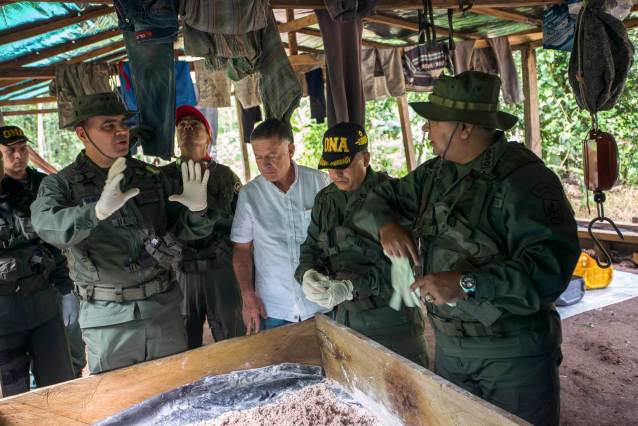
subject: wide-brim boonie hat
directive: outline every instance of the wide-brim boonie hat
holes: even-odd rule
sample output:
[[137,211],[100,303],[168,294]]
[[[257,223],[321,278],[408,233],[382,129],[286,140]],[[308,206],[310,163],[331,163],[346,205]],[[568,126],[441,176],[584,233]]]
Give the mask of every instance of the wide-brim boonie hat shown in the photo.
[[96,116],[106,116],[125,115],[128,119],[136,113],[133,111],[129,111],[126,107],[118,94],[114,92],[106,92],[102,93],[79,96],[73,99],[72,104],[72,119],[67,123],[66,128],[73,128],[86,119]]
[[499,110],[499,99],[501,79],[497,76],[477,71],[467,71],[455,76],[441,76],[435,83],[428,102],[415,102],[409,103],[415,112],[424,118],[435,121],[446,121],[461,122],[479,125],[484,127],[505,130],[512,128],[519,119],[515,116]]

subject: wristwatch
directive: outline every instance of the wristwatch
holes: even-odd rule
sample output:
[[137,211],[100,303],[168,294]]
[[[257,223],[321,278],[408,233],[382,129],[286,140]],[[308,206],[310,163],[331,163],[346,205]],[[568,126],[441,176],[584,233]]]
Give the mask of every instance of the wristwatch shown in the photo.
[[463,273],[461,276],[459,284],[463,291],[467,294],[471,294],[475,293],[476,289],[476,279],[474,275],[470,273]]

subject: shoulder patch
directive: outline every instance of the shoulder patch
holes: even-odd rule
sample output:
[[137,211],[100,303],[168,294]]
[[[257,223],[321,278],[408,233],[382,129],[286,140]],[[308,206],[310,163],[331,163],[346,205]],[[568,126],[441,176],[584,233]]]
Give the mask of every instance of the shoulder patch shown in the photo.
[[531,193],[542,201],[546,217],[552,225],[556,225],[558,226],[563,224],[565,216],[563,199],[564,198],[562,189],[555,184],[543,182],[538,184],[532,188]]

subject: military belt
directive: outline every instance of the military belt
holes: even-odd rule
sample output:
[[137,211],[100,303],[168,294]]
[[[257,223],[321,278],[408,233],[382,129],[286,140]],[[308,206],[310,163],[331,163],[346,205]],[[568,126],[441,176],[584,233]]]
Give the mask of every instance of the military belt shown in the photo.
[[174,283],[165,276],[163,276],[137,286],[124,288],[120,285],[105,286],[102,282],[100,286],[90,283],[80,283],[76,282],[76,291],[81,300],[85,300],[108,301],[120,303],[131,301],[135,301],[144,300],[156,294],[162,293],[172,288]]
[[488,327],[476,321],[464,321],[454,318],[448,318],[440,316],[428,311],[428,317],[434,329],[446,335],[453,337],[502,337],[509,333],[511,333],[526,329],[534,330],[539,329],[547,317],[546,312],[551,309],[551,304],[547,307],[543,307],[540,312],[529,316],[510,316],[499,320]]

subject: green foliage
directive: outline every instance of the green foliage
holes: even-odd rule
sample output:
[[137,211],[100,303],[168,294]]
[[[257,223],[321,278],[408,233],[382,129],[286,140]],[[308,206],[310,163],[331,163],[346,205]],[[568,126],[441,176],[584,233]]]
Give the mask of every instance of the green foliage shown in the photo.
[[[82,144],[77,137],[74,132],[62,129],[59,129],[57,114],[44,114],[43,119],[44,135],[48,152],[40,154],[55,167],[59,169],[71,163],[82,149]],[[16,125],[22,128],[29,137],[35,150],[38,151],[37,142],[38,128],[37,115],[25,115],[21,116],[13,116],[5,118],[6,124]],[[29,109],[24,106],[19,109]],[[32,106],[31,109],[36,109],[36,106]]]

